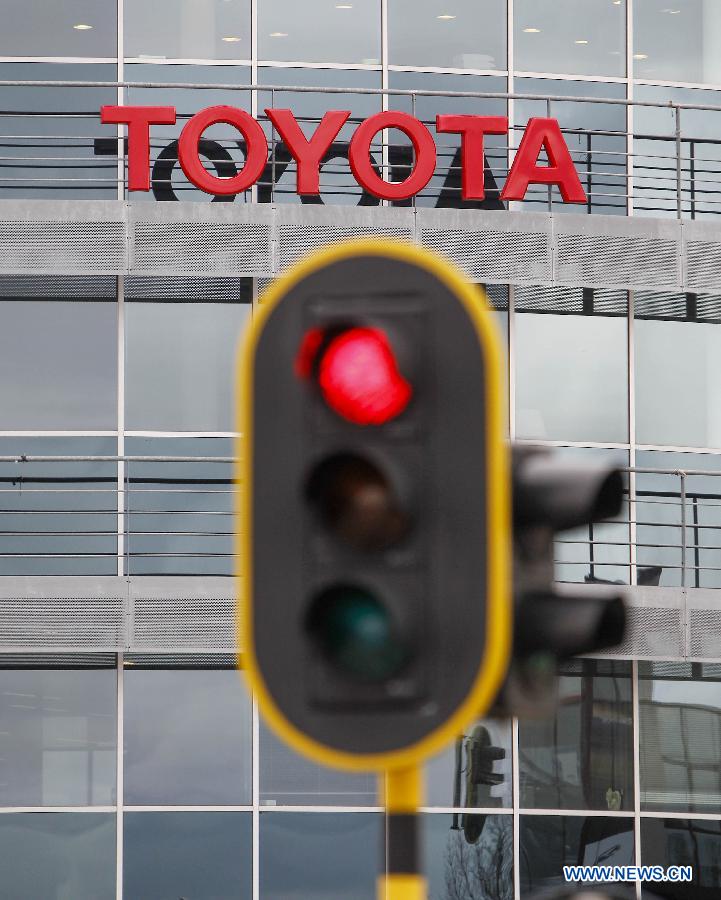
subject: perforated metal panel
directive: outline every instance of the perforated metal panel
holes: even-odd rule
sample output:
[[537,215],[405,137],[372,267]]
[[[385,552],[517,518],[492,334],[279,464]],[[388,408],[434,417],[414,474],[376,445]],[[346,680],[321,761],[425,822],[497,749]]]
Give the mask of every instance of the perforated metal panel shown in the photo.
[[201,651],[236,651],[236,612],[235,581],[231,578],[162,578],[144,577],[130,580],[130,597],[129,648],[138,651],[196,650]]
[[270,269],[269,242],[271,233],[266,225],[244,225],[189,222],[185,223],[161,224],[142,222],[135,224],[133,233],[134,249],[132,266],[135,271],[178,272],[206,275],[218,274],[251,275]]
[[543,282],[551,279],[551,262],[550,247],[546,234],[431,230],[424,230],[422,240],[423,245],[453,260],[465,271],[469,278],[477,281],[488,280],[517,283]]
[[19,597],[15,599],[0,599],[0,647],[7,651],[25,649],[56,648],[62,650],[108,650],[123,648],[124,612],[122,598],[109,598],[92,600],[82,597],[45,598],[31,597]]
[[641,659],[645,658],[666,657],[681,658],[684,645],[681,610],[663,607],[645,606],[641,607],[629,605],[627,609],[627,634],[625,642],[606,655]]
[[279,267],[281,271],[287,268],[299,259],[315,250],[334,243],[355,238],[384,237],[410,241],[412,237],[411,232],[404,229],[367,226],[332,227],[321,225],[314,225],[301,229],[294,225],[279,227],[278,247],[279,255]]
[[691,610],[689,616],[690,646],[690,655],[694,658],[708,658],[721,659],[721,609],[703,609],[701,610]]
[[669,284],[678,284],[680,280],[675,242],[656,237],[640,238],[623,235],[616,236],[560,233],[557,237],[557,257],[556,276],[559,282],[584,286],[663,287]]
[[721,242],[704,240],[687,240],[686,245],[687,285],[689,290],[702,291],[721,287]]
[[126,234],[124,222],[92,221],[63,221],[55,219],[18,221],[2,218],[0,222],[0,244],[2,251],[0,262],[0,271],[16,273],[82,274],[90,272],[105,273],[122,271],[126,265]]

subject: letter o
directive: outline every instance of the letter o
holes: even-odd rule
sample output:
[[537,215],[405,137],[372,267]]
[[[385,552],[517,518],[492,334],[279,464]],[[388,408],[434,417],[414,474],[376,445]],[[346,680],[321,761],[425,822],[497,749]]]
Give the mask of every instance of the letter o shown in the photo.
[[[227,195],[240,193],[247,190],[258,181],[267,162],[268,152],[266,138],[262,128],[254,118],[244,111],[235,107],[221,105],[207,108],[196,114],[187,122],[181,133],[179,141],[179,158],[180,164],[188,179],[197,187],[207,193],[217,195]],[[238,174],[230,178],[219,178],[206,171],[200,160],[198,149],[200,140],[205,130],[211,126],[220,123],[231,125],[240,131],[246,142],[246,158],[242,169]]]
[[[423,123],[411,115],[397,111],[386,111],[372,116],[360,124],[352,137],[349,150],[349,160],[352,171],[359,184],[368,192],[382,199],[393,200],[403,200],[411,197],[425,188],[434,174],[436,165],[436,146],[432,135]],[[388,128],[395,128],[406,134],[411,140],[415,153],[415,165],[409,177],[398,183],[388,182],[378,176],[370,161],[370,149],[372,141],[378,132]]]

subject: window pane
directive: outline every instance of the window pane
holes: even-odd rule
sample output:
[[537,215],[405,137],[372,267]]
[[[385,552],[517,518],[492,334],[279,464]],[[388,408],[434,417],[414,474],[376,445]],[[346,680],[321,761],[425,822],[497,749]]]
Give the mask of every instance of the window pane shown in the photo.
[[139,301],[126,306],[126,411],[128,428],[181,431],[235,431],[234,390],[234,364],[237,344],[250,312],[250,304],[189,302],[144,303]]
[[[380,95],[358,93],[334,94],[287,90],[288,87],[340,87],[352,89],[380,89],[382,85],[381,73],[375,71],[261,67],[258,74],[259,82],[276,89],[258,92],[258,106],[261,110],[272,107],[292,109],[306,136],[311,137],[325,113],[330,109],[345,109],[351,112],[350,118],[340,131],[330,150],[323,159],[320,172],[321,196],[307,196],[302,199],[296,194],[297,166],[283,142],[278,141],[278,135],[266,118],[260,117],[270,143],[275,141],[275,161],[270,163],[258,184],[258,202],[273,202],[315,204],[345,204],[376,206],[380,204],[380,200],[362,191],[352,174],[348,161],[348,146],[357,126],[360,122],[381,110],[382,103]],[[377,137],[373,145],[372,157],[377,167],[382,163],[380,141]]]
[[517,69],[532,72],[561,72],[565,74],[625,76],[626,60],[625,38],[626,26],[626,2],[612,3],[608,0],[536,0],[515,0],[514,17],[515,65]]
[[3,26],[0,32],[0,55],[8,56],[89,57],[115,57],[117,53],[116,18],[116,0],[66,0],[62,3],[48,3],[43,0],[5,0],[3,7]]
[[375,900],[383,820],[382,815],[370,813],[260,813],[260,895],[263,900],[328,900]]
[[[426,768],[426,806],[471,808],[506,807],[512,805],[512,770],[511,727],[510,722],[501,720],[489,720],[469,729],[466,734],[443,752],[429,761]],[[471,767],[472,756],[480,760],[480,769],[475,773]]]
[[519,727],[520,804],[522,808],[563,809],[633,810],[633,736],[631,666],[627,663],[578,660],[564,665],[559,676],[559,704],[547,718],[520,720]]
[[0,870],[2,874],[2,894],[11,900],[115,900],[115,858],[116,842],[114,814],[94,813],[24,813],[0,816]]
[[425,863],[429,886],[428,897],[446,900],[513,900],[513,820],[511,816],[455,816],[435,814],[424,816],[422,820],[425,848]]
[[261,721],[260,732],[260,801],[263,805],[317,806],[379,806],[377,780],[374,774],[358,775],[317,765],[306,758],[297,754],[277,738]]
[[[653,866],[691,866],[693,871],[693,883],[677,884],[654,883],[649,885],[648,900],[657,897],[670,898],[674,900],[717,900],[721,886],[721,823],[717,821],[684,819],[659,819],[642,818],[641,823],[641,864]],[[644,889],[642,896],[647,897]]]
[[436,0],[388,0],[388,28],[389,60],[391,64],[401,65],[432,66],[483,70],[506,69],[506,5],[504,0],[488,0],[483,5],[471,0],[450,0],[443,2]]
[[[639,443],[694,447],[721,447],[721,323],[716,321],[699,322],[687,319],[687,297],[680,297],[681,304],[674,304],[672,298],[657,297],[654,318],[639,318],[635,325],[636,370],[636,432]],[[685,321],[671,318],[677,305],[681,306]],[[651,297],[644,297],[641,314],[649,309]],[[694,297],[692,312],[698,308]]]
[[252,814],[240,812],[124,812],[124,896],[130,900],[177,900],[181,898],[196,900],[249,900],[252,896]]
[[[206,87],[202,89],[157,87],[126,88],[126,104],[171,105],[176,107],[177,120],[175,125],[153,125],[150,134],[150,192],[134,191],[131,196],[134,202],[184,200],[198,202],[250,202],[250,191],[237,195],[212,197],[189,182],[178,162],[178,139],[182,129],[190,117],[206,107],[218,105],[229,105],[250,111],[251,105],[250,91]],[[252,80],[250,66],[208,66],[207,65],[128,64],[125,68],[126,80],[144,83],[191,83],[207,85],[229,84],[246,85]],[[237,129],[225,124],[216,124],[205,130],[199,145],[199,154],[207,170],[219,177],[234,176],[243,165],[244,155],[239,146],[243,139]]]
[[563,865],[595,865],[618,866],[634,864],[634,819],[630,818],[522,815],[520,822],[520,870],[521,896],[526,897],[544,888],[565,886],[563,875]]
[[342,0],[306,0],[302,5],[292,0],[264,0],[258,7],[258,53],[263,60],[381,64],[380,23],[381,17],[380,0],[357,0],[347,3]]
[[[112,87],[71,87],[60,85],[41,87],[16,86],[3,88],[3,114],[2,118],[3,150],[0,162],[0,199],[117,199],[118,189],[117,156],[117,140],[114,136],[106,155],[98,155],[97,140],[118,133],[101,123],[99,113],[101,105],[117,103],[117,91]],[[116,81],[116,64],[47,63],[6,63],[0,64],[0,80],[75,81],[83,82]],[[51,4],[49,14],[64,7],[60,4]]]
[[[235,450],[232,438],[189,438],[126,438],[126,453],[131,456],[158,457],[158,460],[128,461],[126,467],[130,575],[232,575],[234,554],[232,461]],[[180,457],[182,461],[167,461],[161,457]],[[194,461],[195,456],[206,457],[205,461]]]
[[634,0],[634,75],[638,78],[717,84],[721,81],[721,71],[717,50],[721,32],[721,7],[713,0],[689,0],[685,2],[669,3],[664,0]]
[[104,302],[70,302],[62,298],[45,300],[0,298],[0,418],[5,429],[34,430],[115,429],[117,418],[117,310],[114,297]]
[[[514,86],[517,92],[548,97],[560,96],[586,98],[619,99],[619,103],[591,103],[578,100],[540,100],[518,100],[515,106],[515,147],[519,144],[528,120],[534,116],[557,118],[587,197],[586,205],[564,203],[556,186],[550,189],[551,203],[549,207],[549,187],[542,185],[530,185],[524,202],[531,209],[576,214],[585,212],[612,215],[626,215],[627,125],[626,88],[625,84],[534,78],[516,78]],[[542,152],[540,159],[542,165],[545,156]]]
[[520,438],[602,441],[628,441],[628,402],[626,293],[618,291],[518,287],[516,291],[516,433]]
[[[664,586],[680,586],[682,557],[682,508],[680,471],[707,471],[708,475],[690,475],[685,479],[686,495],[686,585],[692,587],[717,587],[721,585],[721,569],[719,563],[719,549],[721,545],[721,456],[714,454],[696,454],[637,450],[636,461],[637,467],[659,470],[655,472],[640,472],[636,476],[638,565],[661,568],[660,584]],[[713,632],[697,629],[695,639],[701,643],[692,651],[691,656],[718,655],[711,650],[714,640]],[[669,655],[669,651],[659,649],[653,655]],[[673,655],[677,655],[679,649],[674,646]]]
[[[624,500],[619,515],[613,519],[564,531],[556,535],[554,546],[555,572],[556,582],[593,583],[608,582],[622,584],[630,584],[630,538],[628,501]],[[628,451],[595,448],[559,447],[551,451],[555,458],[572,466],[591,464],[627,468],[629,463]],[[624,496],[628,498],[628,488],[626,483]]]
[[250,699],[239,673],[234,670],[169,670],[128,667],[125,671],[125,771],[124,776],[125,802],[130,805],[243,805],[251,803],[251,712]]
[[[486,135],[484,139],[485,175],[484,179],[485,197],[484,201],[462,201],[461,196],[461,163],[460,136],[452,134],[437,134],[435,130],[436,116],[440,114],[470,114],[490,116],[507,116],[507,101],[503,98],[475,98],[417,94],[413,96],[390,94],[389,103],[392,108],[414,115],[422,121],[434,135],[437,148],[437,163],[435,172],[427,187],[413,199],[392,202],[393,206],[420,206],[440,208],[504,209],[504,204],[500,200],[500,191],[507,176],[507,157],[508,135]],[[503,77],[391,71],[389,75],[389,87],[398,90],[410,90],[476,92],[482,93],[507,92],[507,79]],[[409,176],[413,162],[413,150],[411,142],[401,131],[389,131],[389,161],[391,168],[391,180],[400,181]]]
[[108,805],[115,803],[116,719],[116,673],[114,669],[59,670],[0,669],[0,806],[65,806]]
[[249,59],[251,52],[250,29],[250,1],[246,0],[219,3],[214,0],[174,0],[149,4],[139,0],[124,0],[124,49],[126,57],[180,58],[193,59]]
[[[0,508],[6,533],[0,536],[0,576],[42,575],[117,575],[117,464],[115,460],[33,461],[32,456],[116,457],[117,443],[114,437],[96,438],[57,438],[19,437],[0,439],[0,455],[17,457],[26,455],[25,462],[0,462]],[[73,645],[78,636],[69,630],[65,635],[66,645]],[[104,596],[104,588],[98,587],[99,596]],[[24,643],[24,637],[18,636],[19,643]]]
[[705,672],[699,667],[693,678],[688,665],[665,663],[640,663],[639,676],[641,779],[641,801],[643,809],[718,813],[721,809],[721,691],[718,674]]
[[[676,115],[671,103],[719,106],[718,91],[641,84],[634,86],[634,100],[656,103],[660,106],[634,106],[634,213],[675,219],[677,215]],[[719,188],[718,174],[721,168],[721,112],[707,109],[684,109],[680,116],[682,172],[681,196],[683,216],[691,219],[717,217],[721,211],[721,192]]]

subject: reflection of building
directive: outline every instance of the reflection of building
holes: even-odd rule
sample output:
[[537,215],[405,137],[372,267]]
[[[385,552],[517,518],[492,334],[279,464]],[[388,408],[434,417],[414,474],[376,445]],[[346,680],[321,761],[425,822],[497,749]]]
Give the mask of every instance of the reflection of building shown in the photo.
[[[485,282],[507,349],[510,436],[560,446],[567,455],[608,458],[630,467],[628,507],[620,521],[566,536],[558,545],[558,579],[582,583],[587,577],[632,583],[632,629],[627,646],[612,659],[570,663],[563,671],[559,712],[547,721],[493,725],[493,741],[507,752],[493,767],[504,780],[490,787],[478,843],[466,844],[454,825],[454,751],[430,762],[426,842],[433,900],[507,900],[561,879],[561,864],[587,861],[612,846],[645,862],[694,864],[698,884],[665,887],[664,897],[698,900],[720,889],[719,707],[721,526],[720,299],[721,108],[717,49],[721,20],[716,0],[590,0],[556,3],[455,0],[180,0],[175,4],[109,0],[3,0],[0,180],[0,510],[0,861],[7,900],[125,900],[242,897],[246,900],[365,900],[373,895],[380,819],[372,779],[324,771],[292,755],[265,730],[231,666],[234,648],[231,560],[232,359],[236,338],[263,284],[305,251],[344,234],[381,233],[418,241],[456,258],[474,281]],[[347,144],[358,121],[388,107],[414,114],[432,127],[439,112],[509,116],[510,133],[485,140],[485,203],[460,203],[459,141],[439,134],[437,173],[416,198],[388,206],[361,192],[347,169]],[[196,111],[213,104],[239,105],[258,116],[269,139],[269,164],[251,193],[212,203],[185,180],[176,161],[179,128]],[[559,119],[588,199],[584,206],[566,207],[555,191],[533,186],[524,202],[505,208],[498,195],[524,127],[532,115]],[[262,113],[266,107],[291,107],[308,130],[329,108],[352,110],[321,171],[322,204],[297,201],[294,166]],[[151,192],[126,192],[122,134],[99,122],[101,104],[174,104],[179,124],[152,128]],[[244,160],[234,132],[217,126],[200,147],[210,171],[232,176]],[[378,171],[402,180],[413,158],[395,131],[372,148]],[[660,586],[644,586],[642,571],[661,566]],[[448,882],[449,870],[468,879],[461,893]]]

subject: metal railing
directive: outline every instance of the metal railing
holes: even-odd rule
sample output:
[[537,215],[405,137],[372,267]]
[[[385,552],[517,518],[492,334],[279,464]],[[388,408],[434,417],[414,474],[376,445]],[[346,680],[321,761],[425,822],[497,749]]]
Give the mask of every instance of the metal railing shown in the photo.
[[[126,103],[174,103],[178,110],[178,126],[154,126],[151,133],[151,191],[156,200],[204,199],[184,177],[178,164],[177,139],[185,120],[209,103],[223,102],[257,110],[268,141],[268,163],[256,187],[235,201],[269,203],[300,202],[295,194],[295,163],[262,110],[275,106],[293,107],[299,120],[310,129],[332,105],[351,108],[351,117],[322,163],[321,198],[305,197],[302,201],[378,205],[379,199],[363,193],[353,178],[346,158],[353,126],[382,107],[385,94],[388,106],[414,114],[434,131],[435,114],[448,110],[497,115],[505,112],[513,99],[516,121],[511,123],[509,138],[487,137],[485,208],[505,208],[499,194],[528,118],[535,115],[558,117],[587,195],[586,213],[665,216],[696,219],[721,213],[721,106],[514,93],[158,82],[0,81],[0,197],[68,197],[115,199],[126,190],[125,151],[122,130],[100,125],[99,106],[117,102],[117,87],[125,87]],[[459,144],[446,135],[436,135],[439,161],[432,181],[418,196],[398,204],[462,208]],[[243,165],[243,143],[231,128],[217,128],[200,142],[205,167],[220,177],[232,177]],[[411,144],[397,144],[396,132],[384,132],[372,150],[375,167],[387,180],[402,180],[414,164]],[[551,211],[562,202],[555,189],[538,186],[530,188],[524,208]],[[49,92],[47,106],[38,100],[37,89]],[[634,131],[627,130],[628,110],[633,110]],[[602,118],[610,121],[611,127],[598,127]],[[232,202],[232,196],[213,198]]]
[[[232,575],[234,558],[233,459],[229,457],[167,456],[1,456],[0,461],[0,576],[45,575]],[[597,581],[721,588],[721,470],[682,470],[627,468],[628,483],[623,514],[616,520],[562,534],[556,545],[557,579],[570,582]]]

